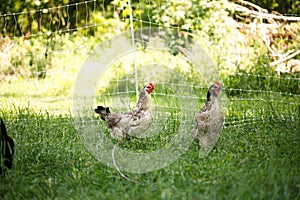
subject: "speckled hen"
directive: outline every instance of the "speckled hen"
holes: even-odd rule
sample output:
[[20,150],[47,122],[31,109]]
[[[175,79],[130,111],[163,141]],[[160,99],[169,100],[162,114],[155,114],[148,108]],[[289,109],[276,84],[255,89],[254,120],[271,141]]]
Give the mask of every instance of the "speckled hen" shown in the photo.
[[221,89],[221,83],[216,82],[210,86],[207,95],[207,99],[205,104],[201,111],[197,112],[194,118],[194,127],[192,133],[193,138],[198,139],[201,147],[204,151],[209,151],[214,147],[218,140],[221,134],[224,118],[219,105],[218,95]]
[[139,99],[136,106],[133,110],[126,113],[119,114],[115,114],[110,112],[109,107],[98,106],[94,111],[99,114],[101,119],[107,122],[107,126],[111,134],[111,136],[117,139],[128,139],[132,136],[137,136],[141,134],[147,130],[150,126],[152,122],[152,109],[151,94],[154,89],[154,85],[151,83],[149,83],[143,87],[140,92]]

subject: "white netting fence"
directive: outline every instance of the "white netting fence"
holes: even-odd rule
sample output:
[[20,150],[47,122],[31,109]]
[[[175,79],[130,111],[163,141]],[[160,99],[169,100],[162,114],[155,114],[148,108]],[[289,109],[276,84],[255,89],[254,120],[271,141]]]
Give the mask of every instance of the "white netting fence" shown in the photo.
[[[8,109],[11,104],[24,106],[39,103],[38,108],[45,108],[58,113],[68,112],[72,104],[72,94],[78,71],[94,48],[129,29],[128,39],[133,41],[137,49],[124,56],[116,57],[102,76],[102,82],[95,92],[95,101],[113,107],[117,111],[129,110],[135,103],[136,86],[140,87],[148,81],[154,82],[157,87],[153,96],[157,118],[168,120],[173,111],[177,109],[182,98],[192,98],[191,102],[196,102],[192,114],[204,105],[208,85],[216,78],[220,78],[224,89],[222,93],[226,94],[226,106],[224,110],[226,118],[225,126],[252,124],[263,120],[278,119],[295,121],[299,120],[300,108],[300,87],[298,51],[299,44],[295,30],[299,31],[299,16],[290,16],[272,15],[263,10],[253,10],[228,2],[184,1],[151,1],[147,0],[133,1],[130,8],[127,1],[116,1],[112,2],[92,0],[58,6],[36,9],[21,12],[1,13],[0,18],[1,37],[0,44],[2,61],[0,67],[3,94],[1,100]],[[219,74],[212,74],[209,81],[193,68],[193,64],[185,61],[189,59],[176,48],[180,46],[190,50],[194,43],[202,47],[214,63]],[[170,51],[144,50],[149,43],[149,37],[156,37],[157,32],[148,32],[152,29],[166,30],[160,38]],[[285,49],[280,49],[276,42],[278,38],[286,40]],[[286,35],[280,36],[283,24],[294,23],[284,28]],[[21,97],[17,101],[5,97],[10,94]],[[233,20],[233,16],[244,19],[247,23],[242,23],[237,20]],[[15,87],[10,86],[21,79],[25,81]],[[137,31],[133,34],[130,24]],[[260,52],[270,52],[267,55]],[[52,107],[55,103],[61,105]],[[120,104],[113,104],[117,100]],[[278,35],[271,31],[277,31]],[[134,66],[138,67],[136,72]]]

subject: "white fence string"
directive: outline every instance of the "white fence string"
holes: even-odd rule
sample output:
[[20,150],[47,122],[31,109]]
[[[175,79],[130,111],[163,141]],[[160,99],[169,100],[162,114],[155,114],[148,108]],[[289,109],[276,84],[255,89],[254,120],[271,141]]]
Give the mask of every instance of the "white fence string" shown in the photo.
[[132,1],[128,0],[128,6],[130,13],[130,24],[131,36],[133,48],[134,49],[133,54],[134,60],[133,60],[135,76],[136,86],[136,101],[138,101],[139,97],[139,89],[138,76],[136,60],[136,48],[135,43],[134,30],[132,11],[131,2]]

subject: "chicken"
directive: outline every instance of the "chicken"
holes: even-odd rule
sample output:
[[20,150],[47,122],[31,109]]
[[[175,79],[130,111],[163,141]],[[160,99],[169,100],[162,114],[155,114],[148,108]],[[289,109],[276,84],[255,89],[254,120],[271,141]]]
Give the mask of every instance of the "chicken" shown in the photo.
[[9,136],[7,135],[7,131],[4,123],[2,119],[0,119],[1,126],[0,133],[0,174],[1,174],[5,172],[5,168],[11,169],[12,168],[12,164],[14,151],[14,143],[13,139]]
[[216,84],[211,85],[207,94],[207,99],[205,104],[201,111],[197,112],[194,118],[194,127],[192,131],[192,135],[194,139],[198,139],[202,150],[206,152],[212,149],[217,142],[221,134],[223,122],[224,122],[224,118],[220,109],[218,98],[218,95],[221,89],[221,87],[220,83],[216,82],[214,83]]
[[120,114],[114,114],[110,113],[109,107],[98,106],[95,110],[96,113],[100,115],[100,117],[103,121],[107,121],[107,126],[111,134],[111,136],[117,139],[128,139],[132,136],[137,136],[142,133],[146,131],[150,126],[152,122],[152,107],[151,98],[150,94],[154,91],[154,85],[151,83],[149,83],[141,89],[138,101],[135,108],[131,111],[126,113]]

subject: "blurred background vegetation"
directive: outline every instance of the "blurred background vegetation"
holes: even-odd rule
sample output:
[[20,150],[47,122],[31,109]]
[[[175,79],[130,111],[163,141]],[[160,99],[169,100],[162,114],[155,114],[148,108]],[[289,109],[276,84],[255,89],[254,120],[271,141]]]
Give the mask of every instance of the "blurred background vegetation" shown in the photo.
[[300,2],[296,0],[251,0],[248,2],[252,2],[266,9],[271,12],[277,12],[282,14],[299,16],[300,12]]
[[[83,25],[91,21],[91,17],[90,12],[100,12],[105,15],[106,18],[112,18],[116,12],[128,14],[127,0],[110,0],[96,1],[92,0],[88,1],[78,0],[39,0],[31,1],[27,0],[23,1],[7,0],[9,1],[0,0],[1,30],[2,35],[22,36],[28,32],[33,33],[44,31],[63,31],[69,29],[73,29]],[[142,0],[132,0],[133,7],[136,15],[140,15],[144,19],[148,19],[150,18],[158,20],[163,10],[158,8],[160,7],[169,8],[165,11],[174,11],[169,13],[161,20],[166,21],[167,17],[173,25],[177,24],[178,25],[182,24],[184,20],[184,16],[191,20],[201,17],[204,17],[207,10],[202,2],[198,0],[189,1],[191,3],[186,3],[183,1],[168,1],[156,0],[152,1]],[[286,15],[290,15],[299,16],[300,12],[300,3],[296,0],[250,0],[249,2],[254,3],[271,12],[277,12]],[[222,4],[227,1],[216,1],[218,4]],[[191,6],[189,10],[185,10],[186,6]],[[235,0],[232,2],[241,2],[243,1]],[[203,1],[207,4],[212,1]],[[113,6],[117,4],[117,8]]]
[[[276,0],[252,1],[247,2],[240,0],[229,1],[197,0],[186,1],[182,0],[132,0],[134,28],[152,27],[169,28],[179,31],[177,35],[170,38],[166,37],[171,47],[178,45],[186,47],[186,41],[193,40],[206,50],[216,64],[224,83],[228,88],[227,93],[231,95],[240,94],[239,90],[262,90],[299,95],[300,88],[298,79],[300,70],[299,53],[300,30],[299,19],[300,14],[299,1],[293,0]],[[0,55],[2,59],[0,66],[0,86],[2,99],[9,96],[29,98],[48,96],[50,101],[55,101],[49,97],[66,99],[72,95],[72,89],[79,69],[95,46],[129,29],[130,24],[129,15],[129,9],[127,0],[96,0],[84,1],[66,0],[6,1],[0,0]],[[296,16],[291,20],[273,18],[269,16],[263,18],[255,12],[258,7],[251,5],[252,2],[264,8],[263,14],[277,13],[276,16]],[[294,54],[294,55],[283,62],[276,64],[276,61]],[[176,48],[172,53],[177,55]]]

